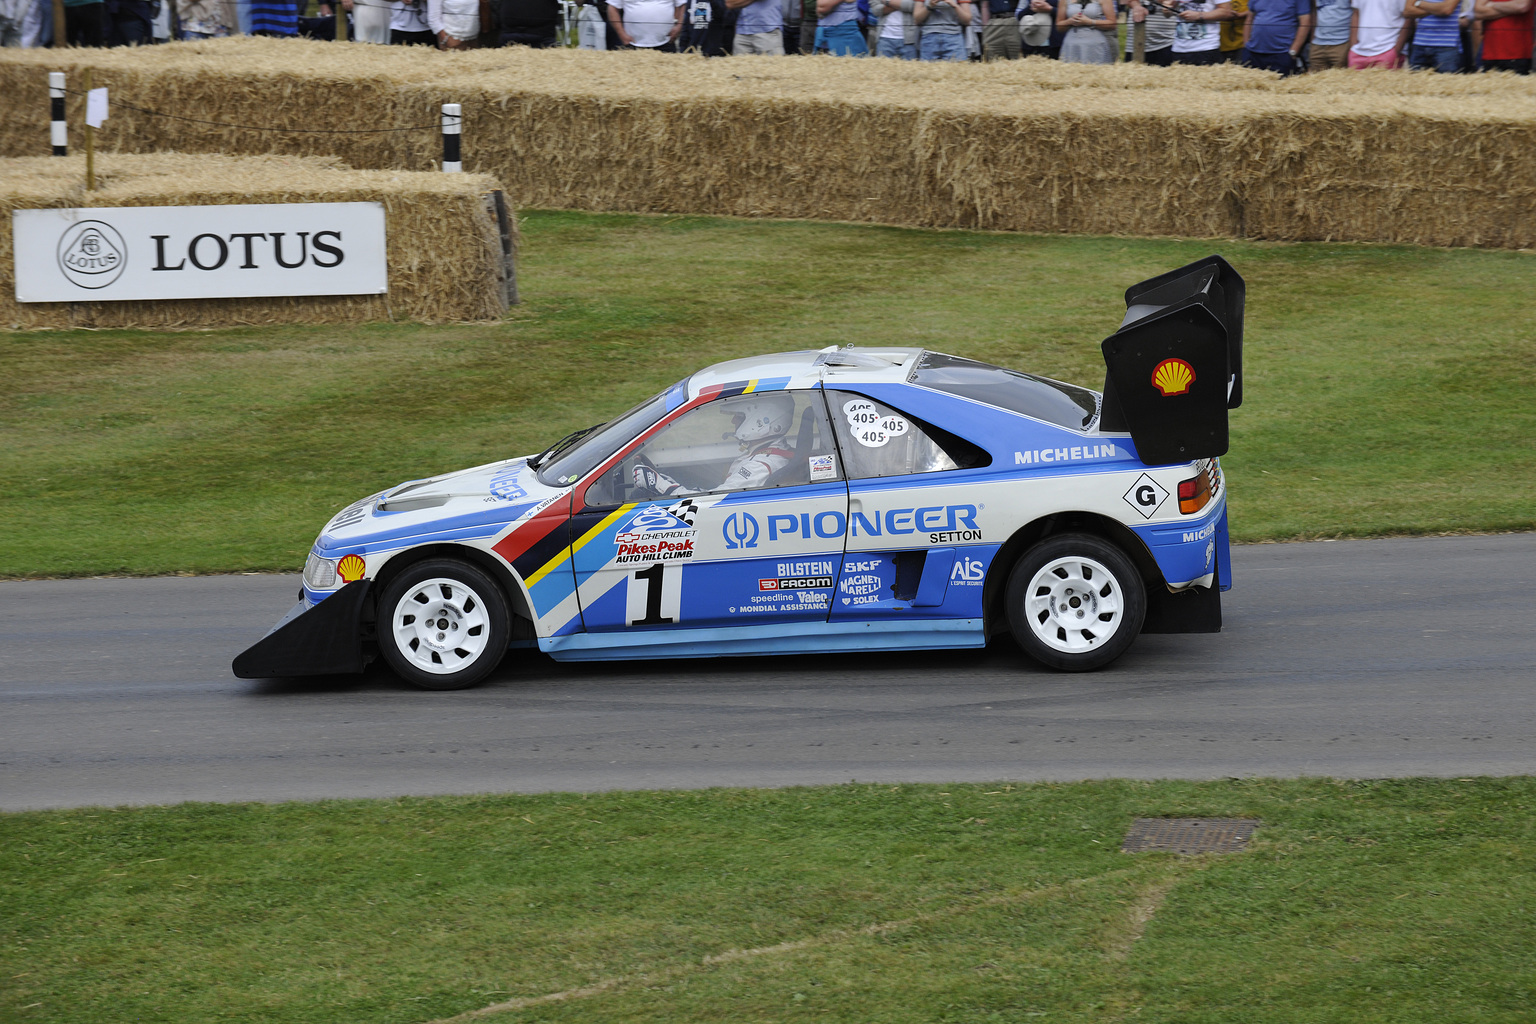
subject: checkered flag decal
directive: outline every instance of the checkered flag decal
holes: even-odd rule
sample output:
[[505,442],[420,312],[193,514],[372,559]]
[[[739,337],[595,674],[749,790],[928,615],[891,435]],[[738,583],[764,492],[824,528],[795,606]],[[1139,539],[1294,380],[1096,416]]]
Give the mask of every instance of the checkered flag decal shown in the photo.
[[697,513],[699,509],[697,503],[691,499],[684,499],[675,503],[666,510],[669,514],[682,521],[690,527],[694,526]]

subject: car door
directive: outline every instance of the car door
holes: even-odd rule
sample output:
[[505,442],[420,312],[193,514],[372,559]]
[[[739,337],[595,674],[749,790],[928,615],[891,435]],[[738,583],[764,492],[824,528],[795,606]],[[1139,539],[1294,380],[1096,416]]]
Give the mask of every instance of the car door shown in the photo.
[[[572,556],[584,626],[589,632],[686,627],[728,627],[827,619],[846,536],[848,493],[819,390],[781,391],[730,396],[686,410],[626,452],[587,490],[583,509],[573,517]],[[767,418],[766,433],[753,433],[751,425]]]
[[979,527],[981,506],[963,469],[986,464],[987,454],[975,445],[922,422],[886,404],[847,390],[826,392],[849,486],[849,521],[847,545],[830,620],[979,617],[986,567],[997,546]]

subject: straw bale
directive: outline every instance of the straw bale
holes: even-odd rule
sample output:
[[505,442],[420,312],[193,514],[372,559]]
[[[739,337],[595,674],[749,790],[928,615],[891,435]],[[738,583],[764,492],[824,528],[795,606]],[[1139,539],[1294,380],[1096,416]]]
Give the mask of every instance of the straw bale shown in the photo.
[[313,157],[98,153],[96,159],[97,191],[85,191],[85,157],[77,153],[66,158],[36,157],[0,159],[0,217],[8,223],[14,209],[370,201],[385,205],[389,295],[50,303],[16,303],[12,232],[0,230],[0,325],[19,327],[180,327],[282,322],[333,323],[399,318],[429,321],[486,319],[500,315],[501,247],[499,229],[483,198],[499,185],[490,176],[350,169],[334,158]]
[[0,82],[15,101],[0,117],[0,152],[17,155],[47,151],[46,70],[65,70],[76,89],[87,66],[117,101],[237,125],[340,130],[379,127],[416,130],[345,134],[278,134],[155,118],[116,106],[100,139],[118,150],[330,155],[357,167],[430,170],[441,152],[435,126],[442,101],[465,105],[465,167],[493,174],[525,205],[603,210],[808,218],[1046,232],[1381,241],[1519,247],[1536,245],[1530,198],[1535,187],[1536,80],[1505,74],[1457,76],[1342,70],[1289,79],[1236,67],[1084,66],[1034,59],[983,64],[798,57],[703,58],[649,53],[514,48],[457,52],[240,37],[127,50],[7,51],[0,55]]

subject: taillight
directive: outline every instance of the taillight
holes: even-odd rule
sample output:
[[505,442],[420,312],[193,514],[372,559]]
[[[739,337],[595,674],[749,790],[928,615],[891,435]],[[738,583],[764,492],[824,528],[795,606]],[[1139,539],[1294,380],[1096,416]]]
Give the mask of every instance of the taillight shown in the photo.
[[1213,484],[1210,463],[1203,463],[1197,476],[1180,482],[1178,486],[1179,509],[1182,514],[1192,514],[1200,511],[1210,502],[1213,491]]

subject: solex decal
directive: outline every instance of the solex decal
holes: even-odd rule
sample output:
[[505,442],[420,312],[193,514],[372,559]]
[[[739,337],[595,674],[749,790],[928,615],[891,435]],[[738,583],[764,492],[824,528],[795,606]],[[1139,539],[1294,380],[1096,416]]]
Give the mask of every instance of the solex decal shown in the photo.
[[890,562],[880,559],[844,562],[844,572],[838,588],[842,596],[840,600],[843,605],[857,605],[876,604],[881,602],[891,574]]

